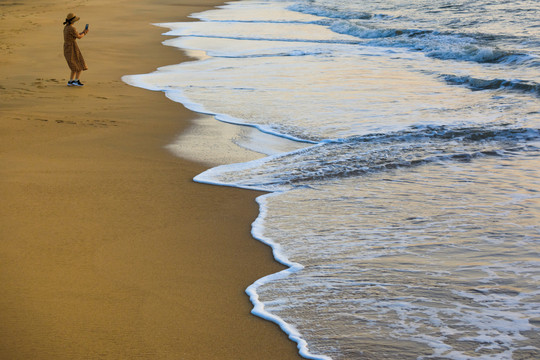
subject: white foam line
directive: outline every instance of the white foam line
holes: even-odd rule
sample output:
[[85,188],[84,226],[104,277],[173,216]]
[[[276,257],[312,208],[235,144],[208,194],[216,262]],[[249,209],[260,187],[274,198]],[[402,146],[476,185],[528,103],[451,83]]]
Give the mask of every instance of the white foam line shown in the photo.
[[217,39],[238,40],[261,41],[286,42],[284,43],[302,43],[327,44],[350,45],[359,45],[362,43],[358,40],[352,39],[351,40],[327,39],[313,39],[291,38],[284,38],[262,37],[254,37],[230,36],[208,35],[188,34],[184,34],[173,31],[168,32],[162,35],[184,37],[200,38]]
[[294,150],[289,152],[279,153],[274,155],[270,155],[263,158],[257,159],[242,163],[228,164],[217,166],[209,169],[194,177],[194,181],[196,182],[213,185],[224,186],[266,192],[280,193],[291,189],[291,187],[287,185],[273,187],[261,185],[263,186],[244,185],[237,183],[231,183],[214,180],[217,178],[216,173],[218,175],[224,171],[240,171],[262,166],[262,164],[278,159],[285,156],[289,156],[307,151],[315,147],[323,146],[323,143],[315,143],[315,144],[307,147]]
[[273,274],[264,277],[258,280],[248,287],[246,291],[254,307],[251,312],[255,315],[272,322],[276,323],[288,336],[293,341],[297,343],[297,347],[301,356],[307,359],[320,360],[332,360],[332,358],[324,355],[317,355],[310,353],[306,342],[296,328],[289,324],[279,317],[266,311],[263,303],[259,300],[259,296],[257,292],[258,288],[268,283],[288,276],[305,268],[300,264],[292,262],[282,253],[281,246],[263,235],[264,221],[267,212],[266,208],[267,198],[278,195],[281,192],[277,192],[260,196],[256,199],[260,209],[259,215],[252,225],[252,234],[254,238],[271,247],[275,260],[289,268]]
[[[211,168],[198,175],[193,178],[193,181],[198,183],[205,184],[231,187],[235,188],[251,190],[255,191],[266,192],[271,191],[267,188],[254,186],[247,186],[231,183],[226,183],[212,180],[212,174],[219,171],[224,167],[229,167],[229,165],[223,165]],[[238,164],[233,164],[236,166],[240,166],[243,164],[251,164],[255,161],[264,160],[264,159],[254,160],[250,162]]]
[[[293,341],[297,343],[297,347],[301,356],[307,359],[316,360],[332,360],[332,358],[324,355],[315,355],[309,352],[307,343],[296,328],[286,322],[281,318],[266,311],[263,303],[259,300],[259,296],[256,290],[261,286],[275,280],[284,278],[303,269],[302,265],[297,263],[291,262],[283,253],[280,245],[263,236],[263,219],[267,213],[265,205],[268,197],[280,194],[280,192],[276,192],[260,196],[256,199],[260,209],[258,217],[252,225],[252,234],[254,238],[271,247],[276,261],[288,267],[288,268],[277,273],[271,274],[256,281],[245,290],[249,297],[254,307],[250,313],[277,324],[288,336]],[[182,94],[181,90],[168,90],[149,85],[140,79],[145,75],[128,75],[122,77],[122,80],[129,85],[155,91],[161,91],[165,92],[166,96],[173,101],[182,103],[185,107],[193,111],[203,114],[212,115],[218,120],[224,122],[233,124],[253,127],[264,133],[296,141],[317,144],[317,142],[301,139],[271,131],[271,130],[254,124],[244,123],[239,120],[224,114],[218,114],[208,111],[200,104],[192,102]],[[219,166],[208,170],[195,177],[194,181],[201,183],[250,189],[251,190],[258,190],[252,187],[244,187],[236,185],[213,182],[202,178],[202,174],[207,174],[216,170],[221,167]],[[268,189],[261,189],[261,191],[268,191]],[[265,159],[255,160],[256,161],[262,161]],[[243,164],[236,164],[237,167]]]
[[[289,339],[297,343],[297,347],[301,356],[307,359],[316,360],[333,360],[331,357],[323,355],[316,355],[309,352],[308,345],[296,328],[279,317],[265,310],[264,303],[259,300],[259,295],[257,291],[260,287],[273,281],[285,278],[303,269],[305,267],[299,263],[291,262],[284,254],[280,245],[263,235],[264,227],[264,219],[267,213],[266,207],[267,199],[272,196],[276,196],[283,193],[283,191],[277,191],[257,197],[256,200],[259,205],[259,215],[256,220],[252,223],[252,236],[257,240],[270,247],[272,251],[274,259],[281,264],[289,268],[279,272],[262,277],[249,286],[245,291],[253,305],[251,313],[261,318],[276,324],[288,335]],[[200,176],[219,168],[220,166],[210,169],[195,177],[194,181],[202,183],[248,189],[253,190],[268,191],[268,189],[259,189],[252,187],[246,187],[233,184],[214,182],[204,179]],[[265,159],[254,160],[254,162],[262,161]],[[235,164],[240,167],[243,164]]]
[[169,90],[157,87],[150,86],[142,80],[138,80],[144,77],[144,75],[127,75],[122,77],[122,80],[126,83],[133,86],[143,88],[154,91],[161,91],[165,93],[166,97],[175,102],[181,103],[188,109],[195,112],[206,115],[214,116],[216,120],[226,123],[242,126],[246,126],[254,128],[262,132],[263,133],[290,140],[310,144],[317,144],[318,142],[300,138],[293,136],[277,132],[270,128],[262,125],[248,123],[228,115],[216,113],[208,110],[201,104],[192,101],[183,94],[181,90]]
[[300,138],[285,134],[277,132],[268,127],[263,126],[249,123],[243,122],[236,118],[226,115],[218,114],[214,116],[218,120],[227,123],[244,126],[247,126],[255,128],[263,133],[283,138],[294,141],[305,143],[314,144],[318,144],[318,142]]
[[278,137],[294,141],[312,144],[316,144],[319,142],[308,140],[277,132],[266,126],[248,123],[243,121],[242,120],[225,114],[217,113],[208,110],[201,104],[190,101],[180,90],[163,90],[168,98],[176,102],[182,103],[188,109],[202,114],[214,116],[216,120],[235,125],[252,127],[264,133]]

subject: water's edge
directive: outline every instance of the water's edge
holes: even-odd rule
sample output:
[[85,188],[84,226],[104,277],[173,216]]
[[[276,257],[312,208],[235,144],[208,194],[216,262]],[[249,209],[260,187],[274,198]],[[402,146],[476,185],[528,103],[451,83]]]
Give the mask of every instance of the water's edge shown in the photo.
[[[211,156],[212,160],[208,161],[209,155],[205,153],[201,156],[186,153],[185,149],[193,148],[194,143],[201,143],[200,139],[196,141],[190,141],[186,132],[190,132],[189,128],[180,134],[176,141],[165,146],[173,155],[212,167],[206,171],[196,176],[193,180],[198,183],[222,186],[228,186],[247,190],[268,192],[269,190],[218,183],[204,180],[201,175],[217,167],[238,162],[242,163],[262,159],[267,155],[277,155],[304,148],[315,143],[283,136],[249,124],[242,124],[209,112],[199,105],[189,102],[187,98],[180,96],[173,91],[145,86],[140,82],[136,81],[136,75],[124,75],[121,80],[126,84],[152,91],[163,92],[168,99],[181,104],[191,111],[201,115],[198,119],[192,121],[192,126],[197,127],[192,137],[200,137],[205,131],[204,126],[209,126],[211,121],[215,124],[210,125],[213,129],[225,127],[233,130],[228,131],[217,143],[221,143],[217,150],[214,148]],[[329,356],[311,354],[308,349],[308,345],[296,328],[277,316],[266,311],[264,304],[260,301],[257,291],[263,285],[275,280],[284,278],[302,269],[302,265],[290,261],[282,252],[279,245],[263,235],[263,220],[266,213],[265,203],[268,198],[280,194],[280,191],[259,196],[256,200],[259,206],[259,215],[253,223],[251,232],[254,239],[263,243],[271,248],[275,261],[289,268],[276,273],[267,275],[249,286],[245,291],[253,305],[252,314],[270,322],[277,324],[288,336],[290,340],[296,343],[300,354],[303,358],[315,360],[332,360]],[[197,61],[201,61],[210,57],[205,53],[179,48]],[[223,142],[228,142],[227,151],[237,152],[231,156],[223,157]],[[163,24],[153,24],[157,26],[168,28]],[[223,135],[223,132],[210,130],[210,132],[218,133]],[[186,141],[191,145],[179,145]],[[164,42],[163,46],[172,46]],[[252,129],[246,133],[246,128]],[[242,142],[238,137],[243,138]],[[159,72],[159,68],[154,72]]]

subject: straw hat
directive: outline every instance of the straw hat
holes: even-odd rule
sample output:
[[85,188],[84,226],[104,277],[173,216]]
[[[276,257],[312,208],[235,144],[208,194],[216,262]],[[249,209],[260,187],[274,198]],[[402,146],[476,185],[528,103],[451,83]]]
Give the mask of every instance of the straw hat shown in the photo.
[[81,19],[73,13],[69,13],[66,17],[66,22],[65,20],[64,24],[72,24]]

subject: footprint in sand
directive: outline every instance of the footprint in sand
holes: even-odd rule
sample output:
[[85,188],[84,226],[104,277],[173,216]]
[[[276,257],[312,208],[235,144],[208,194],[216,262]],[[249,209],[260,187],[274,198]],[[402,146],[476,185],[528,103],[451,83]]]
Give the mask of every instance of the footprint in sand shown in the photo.
[[57,79],[53,78],[50,79],[36,78],[32,85],[38,88],[42,89],[47,87],[46,83],[53,83],[58,84],[59,82]]
[[46,84],[45,86],[42,81],[44,80],[40,78],[37,79],[31,84],[37,88],[41,89],[46,88]]
[[61,124],[76,124],[76,122],[72,121],[56,120],[56,123]]

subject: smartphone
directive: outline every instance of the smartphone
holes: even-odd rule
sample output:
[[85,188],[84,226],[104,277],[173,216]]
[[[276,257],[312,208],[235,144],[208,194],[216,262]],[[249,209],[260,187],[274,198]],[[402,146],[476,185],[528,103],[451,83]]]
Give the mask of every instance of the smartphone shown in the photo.
[[86,30],[88,30],[89,26],[89,24],[86,24],[85,29]]

